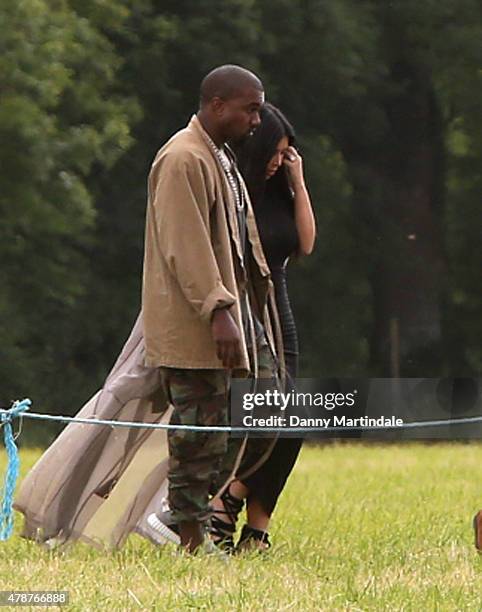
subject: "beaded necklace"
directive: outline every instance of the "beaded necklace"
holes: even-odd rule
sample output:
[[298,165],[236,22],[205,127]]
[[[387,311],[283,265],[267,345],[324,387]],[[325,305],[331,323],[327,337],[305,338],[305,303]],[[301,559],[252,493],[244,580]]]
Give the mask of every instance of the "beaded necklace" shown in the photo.
[[219,148],[213,141],[207,133],[205,132],[208,142],[222,166],[235,197],[236,207],[238,211],[244,210],[245,205],[242,188],[240,182],[238,171],[236,167],[234,159],[229,156],[224,148]]

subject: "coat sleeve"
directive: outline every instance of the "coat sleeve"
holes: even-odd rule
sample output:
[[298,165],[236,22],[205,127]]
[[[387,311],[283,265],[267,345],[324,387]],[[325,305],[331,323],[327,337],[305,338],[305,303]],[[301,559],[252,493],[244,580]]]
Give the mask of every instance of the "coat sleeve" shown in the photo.
[[212,244],[210,224],[210,201],[209,190],[201,160],[192,155],[188,157],[168,154],[152,171],[150,186],[156,222],[156,229],[160,250],[172,275],[176,278],[186,299],[198,313],[201,319],[209,322],[214,309],[231,305],[236,302],[236,297],[224,286]]

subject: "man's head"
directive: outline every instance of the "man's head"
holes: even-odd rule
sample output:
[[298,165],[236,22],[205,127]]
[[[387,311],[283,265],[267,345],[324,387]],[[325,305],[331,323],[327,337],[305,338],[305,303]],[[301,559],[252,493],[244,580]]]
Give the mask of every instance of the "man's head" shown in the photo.
[[201,83],[200,94],[200,111],[207,116],[224,140],[241,140],[260,124],[259,110],[264,103],[264,91],[262,83],[255,74],[246,69],[236,65],[223,65],[209,72]]

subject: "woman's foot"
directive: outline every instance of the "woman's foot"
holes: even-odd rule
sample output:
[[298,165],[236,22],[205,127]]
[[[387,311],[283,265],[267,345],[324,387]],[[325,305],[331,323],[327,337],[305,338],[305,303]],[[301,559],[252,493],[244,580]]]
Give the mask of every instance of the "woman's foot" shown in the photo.
[[234,552],[235,549],[233,536],[236,529],[236,524],[238,516],[243,508],[244,500],[236,497],[230,493],[229,486],[219,498],[214,501],[213,505],[214,513],[211,518],[210,537],[215,544],[227,552]]
[[255,551],[263,552],[269,549],[271,545],[268,532],[258,529],[253,528],[248,525],[244,525],[238,542],[236,548],[236,552],[251,551]]

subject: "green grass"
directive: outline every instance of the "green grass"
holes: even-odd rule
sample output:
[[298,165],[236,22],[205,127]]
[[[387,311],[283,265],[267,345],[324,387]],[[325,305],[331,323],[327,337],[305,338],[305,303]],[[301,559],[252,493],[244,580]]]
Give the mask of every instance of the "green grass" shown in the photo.
[[[227,564],[215,558],[191,558],[180,556],[170,547],[157,548],[137,536],[131,536],[123,550],[112,553],[103,553],[78,543],[67,552],[49,552],[15,535],[6,543],[0,543],[0,590],[62,589],[70,591],[70,610],[92,610],[108,608],[115,610],[302,610],[482,610],[482,561],[473,548],[471,517],[482,505],[482,444],[448,444],[426,445],[413,443],[404,445],[373,445],[339,444],[305,448],[280,502],[272,523],[271,536],[274,545],[267,555],[248,555],[230,559]],[[21,449],[22,474],[32,465],[42,451]],[[16,534],[21,529],[21,515],[16,514]],[[2,475],[5,467],[4,452],[0,461]]]

